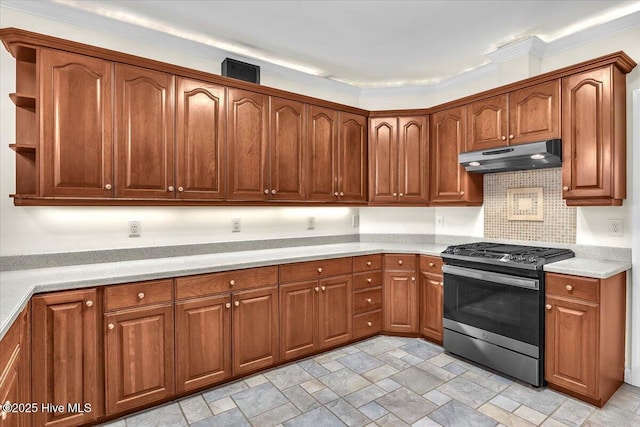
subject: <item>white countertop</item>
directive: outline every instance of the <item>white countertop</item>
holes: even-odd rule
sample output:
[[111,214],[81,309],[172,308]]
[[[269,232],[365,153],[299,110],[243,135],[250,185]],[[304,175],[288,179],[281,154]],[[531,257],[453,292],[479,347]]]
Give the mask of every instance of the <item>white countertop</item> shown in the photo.
[[[361,242],[245,251],[118,262],[0,272],[0,340],[4,335],[10,326],[24,308],[33,294],[61,290],[72,289],[199,274],[297,262],[380,253],[411,253],[438,256],[449,245],[443,244],[394,243],[369,243]],[[579,258],[575,258],[546,265],[543,270],[561,273],[601,278],[606,278],[632,267],[630,263]]]

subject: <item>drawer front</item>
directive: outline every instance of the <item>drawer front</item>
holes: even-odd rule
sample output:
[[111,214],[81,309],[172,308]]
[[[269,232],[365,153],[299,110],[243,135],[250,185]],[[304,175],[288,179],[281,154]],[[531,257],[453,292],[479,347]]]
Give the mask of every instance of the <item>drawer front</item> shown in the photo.
[[369,288],[377,286],[381,286],[382,282],[382,274],[380,270],[375,272],[367,273],[362,273],[354,275],[353,290],[360,289]]
[[546,294],[579,299],[594,302],[599,302],[599,279],[558,274],[554,273],[546,273]]
[[384,266],[385,270],[390,270],[415,271],[416,265],[416,256],[409,254],[393,254],[389,255],[384,255]]
[[352,257],[326,260],[289,264],[279,266],[280,283],[289,283],[335,276],[352,273]]
[[382,309],[382,287],[377,288],[354,292],[353,295],[353,309],[354,315],[360,314],[374,310]]
[[377,254],[375,255],[370,255],[354,257],[353,260],[353,272],[361,272],[373,270],[378,270],[382,268],[382,255]]
[[144,306],[159,303],[168,303],[172,302],[172,291],[173,279],[165,279],[161,280],[142,282],[123,285],[109,286],[105,288],[104,295],[105,311],[109,311],[128,308]]
[[353,319],[353,338],[356,339],[376,334],[381,331],[382,323],[382,310],[354,316]]
[[200,275],[183,277],[176,279],[176,299],[180,300],[189,298],[205,296],[229,291],[276,285],[278,281],[278,270],[276,266],[230,271]]
[[442,258],[438,257],[428,256],[420,256],[420,270],[433,274],[442,275],[442,267],[443,263]]

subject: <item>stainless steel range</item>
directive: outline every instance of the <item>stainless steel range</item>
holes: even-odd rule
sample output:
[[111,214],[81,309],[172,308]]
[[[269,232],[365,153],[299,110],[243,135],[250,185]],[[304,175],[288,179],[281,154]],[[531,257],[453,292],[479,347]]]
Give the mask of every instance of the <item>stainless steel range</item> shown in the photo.
[[543,266],[549,263],[573,257],[573,251],[565,249],[510,245],[486,242],[449,246],[441,255],[445,263],[443,267],[444,279],[444,349],[537,386],[544,385],[544,277]]

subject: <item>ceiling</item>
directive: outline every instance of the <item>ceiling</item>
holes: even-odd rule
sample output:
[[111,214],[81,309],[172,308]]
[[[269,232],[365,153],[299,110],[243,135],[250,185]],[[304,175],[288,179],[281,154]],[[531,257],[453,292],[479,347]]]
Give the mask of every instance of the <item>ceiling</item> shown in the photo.
[[[548,43],[593,26],[640,11],[640,1],[593,0],[519,1],[364,1],[205,1],[95,0],[91,1],[47,0],[49,7],[69,8],[84,12],[84,16],[100,16],[172,34],[182,38],[217,47],[247,58],[265,61],[361,87],[397,86],[416,84],[433,84],[482,65],[488,61],[486,54],[505,44],[534,35]],[[21,1],[3,1],[18,9]],[[90,19],[76,24],[90,26]]]

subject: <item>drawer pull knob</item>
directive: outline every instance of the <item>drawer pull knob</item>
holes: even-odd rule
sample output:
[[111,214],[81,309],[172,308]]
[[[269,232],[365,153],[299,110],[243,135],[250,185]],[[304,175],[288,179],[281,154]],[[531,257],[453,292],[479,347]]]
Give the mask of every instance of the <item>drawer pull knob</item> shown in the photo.
[[367,321],[367,326],[370,327],[372,326],[372,322],[370,320],[368,323]]
[[326,290],[326,286],[322,286],[321,288],[323,292],[324,291]]
[[235,279],[234,281],[233,279],[229,281],[229,285],[232,286],[236,285],[235,284]]
[[319,292],[319,287],[315,287],[314,290],[317,292]]
[[225,306],[228,310],[231,306],[231,303],[226,303]]
[[398,263],[400,265],[404,264],[403,263],[403,260],[399,260]]
[[370,283],[372,283],[372,278],[367,278],[367,282]]
[[371,298],[367,298],[366,301],[367,302],[370,304],[372,304],[372,299]]
[[137,296],[138,298],[138,299],[142,300],[145,296],[146,295],[142,292],[140,292],[140,294],[139,292]]
[[112,323],[109,323],[107,327],[108,327],[109,330],[113,330],[115,327],[116,326]]
[[367,261],[366,264],[367,266],[371,266],[372,264],[372,262],[371,261]]
[[545,307],[547,310],[551,310],[552,309],[552,305],[550,304],[546,304]]
[[435,264],[433,262],[429,262],[428,266],[429,264],[429,267],[434,267]]
[[89,300],[85,302],[86,307],[92,307],[93,305],[93,301]]
[[439,285],[442,286],[443,286],[443,282],[440,282]]
[[112,185],[110,184],[106,184],[105,187],[106,190],[110,190],[112,189]]
[[323,269],[321,267],[317,269],[318,273],[322,273]]
[[567,186],[563,186],[563,191],[569,191],[569,187]]
[[567,291],[571,291],[573,290],[573,286],[571,285],[566,285],[565,287]]
[[235,307],[239,307],[240,303],[239,301],[235,301],[234,304]]

